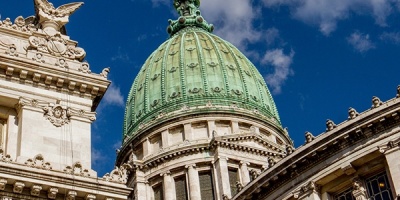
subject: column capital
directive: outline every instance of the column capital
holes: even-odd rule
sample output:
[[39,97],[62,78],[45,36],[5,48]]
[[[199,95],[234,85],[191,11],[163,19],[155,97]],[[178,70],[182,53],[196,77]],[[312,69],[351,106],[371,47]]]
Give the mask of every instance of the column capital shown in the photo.
[[188,169],[195,169],[197,167],[196,164],[188,164],[190,165],[186,165],[185,168]]
[[165,172],[160,174],[160,176],[164,177],[165,176],[170,176],[171,174],[172,173],[168,170],[169,171],[165,171]]
[[250,165],[250,163],[245,161],[240,161],[239,165],[240,163],[241,167],[242,165],[246,166]]

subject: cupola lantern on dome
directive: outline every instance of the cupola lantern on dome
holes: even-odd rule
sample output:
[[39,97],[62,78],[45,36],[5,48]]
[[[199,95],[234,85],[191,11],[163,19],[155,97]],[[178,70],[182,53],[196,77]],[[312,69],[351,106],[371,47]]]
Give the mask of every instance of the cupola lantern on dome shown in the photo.
[[176,20],[169,20],[168,32],[171,37],[162,44],[148,57],[134,81],[127,100],[123,133],[124,145],[144,132],[169,121],[190,117],[212,116],[216,114],[223,115],[235,115],[260,120],[268,123],[284,134],[276,107],[272,97],[262,76],[254,65],[234,46],[230,43],[211,33],[214,27],[208,24],[199,13],[200,0],[174,0],[174,6],[181,16]]
[[214,29],[213,25],[212,24],[208,24],[201,15],[201,13],[199,9],[200,4],[200,0],[174,0],[174,6],[176,10],[180,16],[177,20],[169,20],[169,24],[171,24],[167,27],[167,31],[171,36],[173,35],[177,32],[185,28],[186,27],[198,27],[203,29],[211,33]]

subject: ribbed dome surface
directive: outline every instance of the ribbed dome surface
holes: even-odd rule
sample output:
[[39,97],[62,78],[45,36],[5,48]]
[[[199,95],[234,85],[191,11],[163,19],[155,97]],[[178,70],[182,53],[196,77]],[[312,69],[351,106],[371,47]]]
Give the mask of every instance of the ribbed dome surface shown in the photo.
[[238,49],[228,42],[200,28],[188,27],[181,30],[175,34],[152,53],[140,70],[132,86],[127,101],[124,126],[124,138],[134,136],[141,127],[154,125],[163,117],[176,117],[176,112],[184,110],[187,114],[211,112],[207,107],[213,106],[215,112],[224,112],[235,113],[235,108],[246,110],[258,117],[269,119],[275,124],[281,127],[277,109],[263,78],[255,67]]

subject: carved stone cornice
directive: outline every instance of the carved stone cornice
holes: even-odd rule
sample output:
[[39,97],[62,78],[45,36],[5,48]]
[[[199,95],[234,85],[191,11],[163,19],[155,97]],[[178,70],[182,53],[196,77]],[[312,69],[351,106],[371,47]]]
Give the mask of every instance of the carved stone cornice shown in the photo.
[[1,178],[0,179],[0,190],[4,190],[6,185],[7,185],[7,179]]
[[[22,58],[21,55],[18,57],[9,57],[10,54],[0,54],[0,79],[2,79],[24,85],[31,86],[52,91],[66,93],[76,96],[88,98],[95,100],[94,107],[96,107],[101,99],[110,83],[107,79],[109,69],[105,69],[101,74],[97,74],[89,73],[89,65],[86,63],[81,63],[78,61],[66,61],[64,57],[59,58],[52,56],[44,59],[55,63],[44,63],[40,61],[47,55],[40,54],[41,58],[38,58],[39,53],[32,52],[33,57]],[[13,44],[10,44],[5,48],[12,53]],[[32,62],[32,58],[33,58],[40,62]],[[2,48],[1,41],[0,43],[0,49]],[[68,67],[68,70],[63,69]]]
[[[396,97],[386,102],[375,104],[379,106],[358,114],[360,116],[338,124],[336,128],[327,131],[319,136],[309,144],[301,146],[293,153],[279,161],[277,164],[265,171],[253,181],[246,185],[244,189],[237,194],[233,199],[244,199],[253,198],[258,199],[265,198],[271,195],[277,195],[282,193],[275,193],[282,187],[290,182],[293,184],[301,183],[301,180],[292,182],[309,170],[319,166],[318,171],[327,165],[320,164],[333,156],[340,154],[343,150],[355,145],[372,141],[378,142],[379,138],[388,137],[394,134],[398,134],[398,132],[387,131],[392,130],[400,125],[400,119],[399,115],[400,109],[400,102]],[[379,147],[380,150],[387,153],[391,149],[399,149],[400,138]],[[344,167],[343,171],[348,171],[347,173],[352,174],[353,169]],[[260,187],[264,188],[259,193],[255,193]],[[312,177],[312,173],[307,176],[302,178]],[[273,177],[277,177],[275,180]]]
[[71,190],[67,192],[66,199],[69,200],[74,200],[77,195],[77,192],[73,190]]
[[47,195],[49,199],[56,199],[57,194],[59,190],[57,189],[59,188],[54,187],[50,187],[48,190],[48,195]]
[[23,190],[25,186],[25,183],[20,181],[16,181],[13,186],[13,192],[16,193],[22,193]]
[[394,150],[399,150],[400,146],[400,138],[393,140],[388,142],[387,144],[379,146],[378,148],[381,153],[386,154],[387,154],[393,151]]
[[38,185],[34,184],[33,186],[32,184],[31,191],[31,195],[34,196],[39,196],[40,194],[41,189],[42,191],[42,186],[40,185]]

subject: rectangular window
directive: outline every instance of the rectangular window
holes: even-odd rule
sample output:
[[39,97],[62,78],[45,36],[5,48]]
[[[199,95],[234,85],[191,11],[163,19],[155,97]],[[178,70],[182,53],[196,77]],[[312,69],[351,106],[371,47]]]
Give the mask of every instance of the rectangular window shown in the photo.
[[238,170],[236,169],[229,169],[228,174],[229,172],[229,180],[231,191],[232,196],[236,195],[238,191],[237,190],[236,182],[238,181]]
[[391,190],[386,172],[383,172],[366,179],[366,183],[368,194],[371,200],[393,200],[392,193],[391,195]]
[[201,190],[201,195],[202,199],[214,199],[213,181],[212,175],[210,171],[206,172],[204,172],[199,174],[199,178]]
[[354,189],[350,188],[342,192],[337,194],[334,196],[334,200],[355,200],[352,194],[352,190]]
[[154,196],[154,200],[163,200],[163,191],[162,184],[160,184],[156,185],[154,188],[153,186]]
[[176,196],[176,200],[187,200],[187,193],[186,182],[186,178],[185,176],[181,176],[177,178],[176,177],[175,182]]

